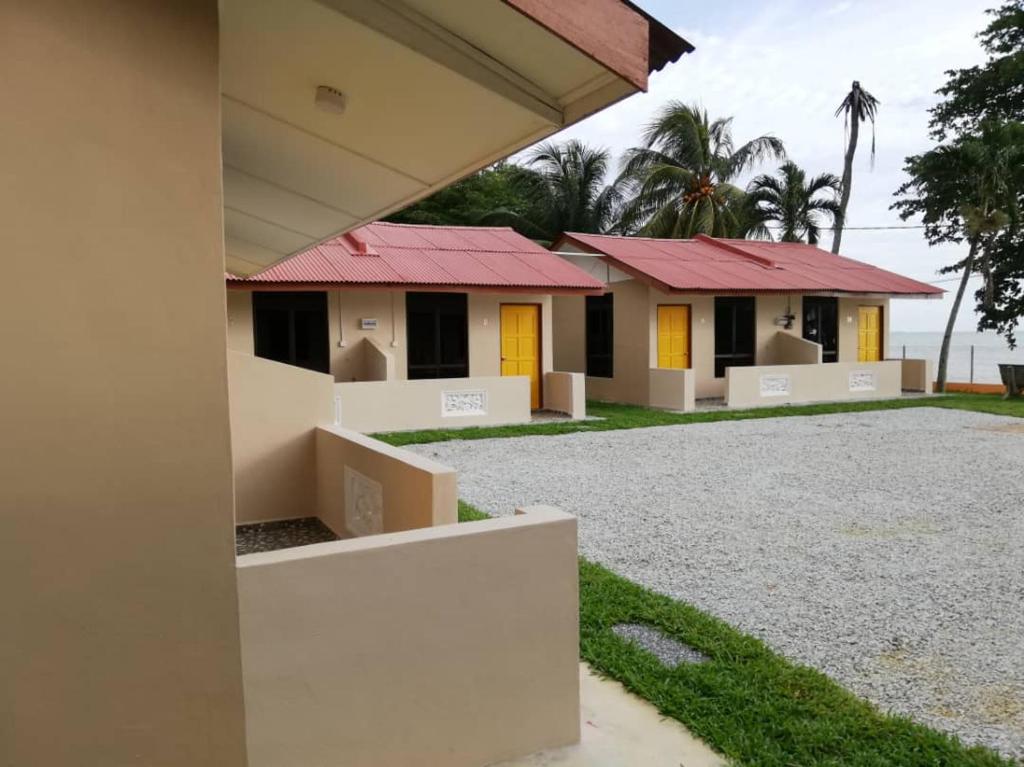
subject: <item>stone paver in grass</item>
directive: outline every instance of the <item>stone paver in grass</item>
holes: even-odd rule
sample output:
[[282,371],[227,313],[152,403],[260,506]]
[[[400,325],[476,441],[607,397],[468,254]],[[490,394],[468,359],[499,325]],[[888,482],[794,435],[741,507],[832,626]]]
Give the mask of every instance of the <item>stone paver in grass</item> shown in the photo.
[[673,667],[683,663],[702,663],[708,660],[707,656],[695,649],[665,634],[653,627],[642,624],[630,623],[616,624],[612,629],[616,635],[628,641],[653,654],[666,666]]

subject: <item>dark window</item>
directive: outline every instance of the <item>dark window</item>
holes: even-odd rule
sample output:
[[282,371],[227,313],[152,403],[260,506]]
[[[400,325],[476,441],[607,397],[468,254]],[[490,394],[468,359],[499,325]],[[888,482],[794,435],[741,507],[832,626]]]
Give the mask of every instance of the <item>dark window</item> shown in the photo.
[[327,296],[325,292],[254,292],[252,298],[255,354],[260,357],[324,373],[329,373],[329,350]]
[[755,297],[715,297],[715,378],[724,377],[726,367],[751,366],[755,364]]
[[803,338],[822,345],[823,349],[822,357],[824,363],[838,362],[838,299],[825,297],[804,297],[803,302],[803,313],[802,334]]
[[614,365],[613,356],[614,325],[613,320],[613,295],[609,293],[599,296],[586,296],[586,303],[586,376],[612,378]]
[[467,295],[459,293],[407,293],[406,303],[408,379],[421,379],[469,377],[468,350]]

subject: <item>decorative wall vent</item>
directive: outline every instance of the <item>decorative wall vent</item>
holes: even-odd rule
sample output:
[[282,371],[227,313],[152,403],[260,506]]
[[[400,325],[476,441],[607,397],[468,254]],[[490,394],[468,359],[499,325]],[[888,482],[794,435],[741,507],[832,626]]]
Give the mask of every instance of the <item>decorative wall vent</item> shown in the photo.
[[874,391],[877,389],[876,374],[870,371],[852,371],[849,375],[849,391],[853,392],[860,391]]
[[487,415],[487,392],[483,390],[461,390],[457,391],[441,391],[441,417],[453,417]]
[[383,533],[383,493],[381,484],[349,466],[344,467],[345,507],[345,523],[349,532],[356,537]]
[[791,393],[791,380],[789,375],[785,374],[760,375],[760,394],[762,397],[783,396],[787,395]]

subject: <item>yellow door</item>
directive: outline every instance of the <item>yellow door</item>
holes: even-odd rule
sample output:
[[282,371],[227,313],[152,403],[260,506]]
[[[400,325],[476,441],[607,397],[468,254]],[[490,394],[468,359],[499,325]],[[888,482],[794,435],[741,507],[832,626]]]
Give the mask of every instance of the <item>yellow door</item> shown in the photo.
[[528,376],[530,380],[532,409],[539,409],[541,405],[540,354],[540,307],[536,305],[501,305],[501,376]]
[[859,310],[858,323],[859,340],[858,349],[858,362],[871,362],[880,361],[882,357],[881,328],[881,308],[876,306],[860,306]]
[[658,367],[673,369],[690,369],[690,308],[687,304],[676,306],[658,306]]

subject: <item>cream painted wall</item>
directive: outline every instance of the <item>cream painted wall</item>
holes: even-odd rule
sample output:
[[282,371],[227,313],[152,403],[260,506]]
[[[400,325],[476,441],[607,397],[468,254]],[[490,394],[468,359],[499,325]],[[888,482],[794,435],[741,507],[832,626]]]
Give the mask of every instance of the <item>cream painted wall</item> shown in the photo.
[[[553,364],[555,370],[586,373],[585,306],[586,299],[582,296],[554,296],[553,301]],[[588,392],[589,397],[593,392]]]
[[647,339],[648,349],[647,363],[650,368],[657,368],[657,306],[662,305],[676,305],[685,304],[691,306],[691,369],[694,374],[694,393],[696,398],[721,397],[724,392],[724,379],[714,379],[714,297],[705,295],[667,295],[653,288],[649,288],[649,295]]
[[[391,354],[394,360],[395,375],[400,379],[406,379],[407,372],[405,291],[333,290],[328,293],[329,313],[331,372],[337,382],[367,380],[369,373],[365,368],[361,342],[364,338],[374,340],[380,349]],[[377,330],[362,330],[359,323],[363,319],[375,319],[379,322]]]
[[[756,312],[756,361],[757,365],[768,364],[776,364],[776,338],[779,333],[790,335],[797,338],[802,338],[802,295],[787,295],[761,294],[755,296]],[[795,316],[792,327],[788,329],[776,324],[776,320],[790,313]]]
[[[691,306],[691,360],[696,398],[725,397],[726,378],[714,378],[714,296],[702,294],[666,294],[652,287],[648,288],[635,280],[611,282],[607,288],[615,295],[615,377],[611,379],[587,378],[587,396],[593,399],[647,404],[651,401],[649,369],[657,367],[657,306],[685,304]],[[756,361],[758,365],[780,364],[777,340],[779,333],[799,339],[802,335],[802,295],[755,295]],[[559,296],[554,298],[554,369],[580,372],[585,371],[585,298]],[[888,299],[868,298],[842,298],[839,303],[840,361],[857,361],[857,307],[861,305],[883,305],[883,322],[888,336]],[[646,329],[636,329],[635,317],[644,313],[643,300],[638,297],[647,291],[646,308],[648,320]],[[791,329],[776,325],[776,319],[787,314],[796,315]],[[846,323],[846,316],[853,316],[853,325]],[[640,334],[623,337],[625,333]]]
[[235,520],[238,524],[312,516],[317,514],[316,489],[317,475],[316,426],[334,423],[334,382],[330,376],[231,350],[228,355],[229,388],[235,489]]
[[470,293],[468,299],[468,317],[470,348],[470,376],[497,376],[501,375],[500,308],[502,304],[532,304],[541,306],[541,374],[551,371],[553,367],[552,299],[550,295],[500,293]]
[[844,298],[839,299],[839,362],[856,362],[858,358],[859,330],[859,306],[882,306],[883,334],[883,344],[882,359],[892,356],[889,347],[889,322],[890,318],[889,299],[881,298]]
[[247,291],[227,290],[227,319],[228,349],[254,355],[254,339],[252,302],[251,293]]
[[478,767],[551,747],[566,745],[579,740],[578,623],[578,580],[575,518],[556,510],[538,509],[525,515],[360,538],[238,558],[250,767],[342,764],[351,767]]
[[[338,383],[368,380],[361,340],[370,339],[394,357],[396,378],[405,381],[407,374],[405,291],[334,290],[328,292],[328,314],[331,372]],[[536,304],[541,306],[541,334],[542,374],[553,369],[552,296],[539,294],[491,293],[470,292],[468,296],[467,319],[469,330],[470,376],[500,376],[500,305],[505,304]],[[251,294],[248,290],[228,289],[229,336],[231,348],[252,352],[252,309]],[[360,319],[377,319],[377,330],[360,330]]]
[[[12,765],[119,765],[241,767],[246,761],[234,547],[231,453],[227,390],[217,10],[216,0],[39,0],[0,4],[0,99],[6,114],[0,125],[0,251],[5,255],[4,300],[0,305],[0,341],[9,362],[0,378],[0,590],[6,616],[0,638],[0,763]],[[61,311],[39,311],[41,287]]]

